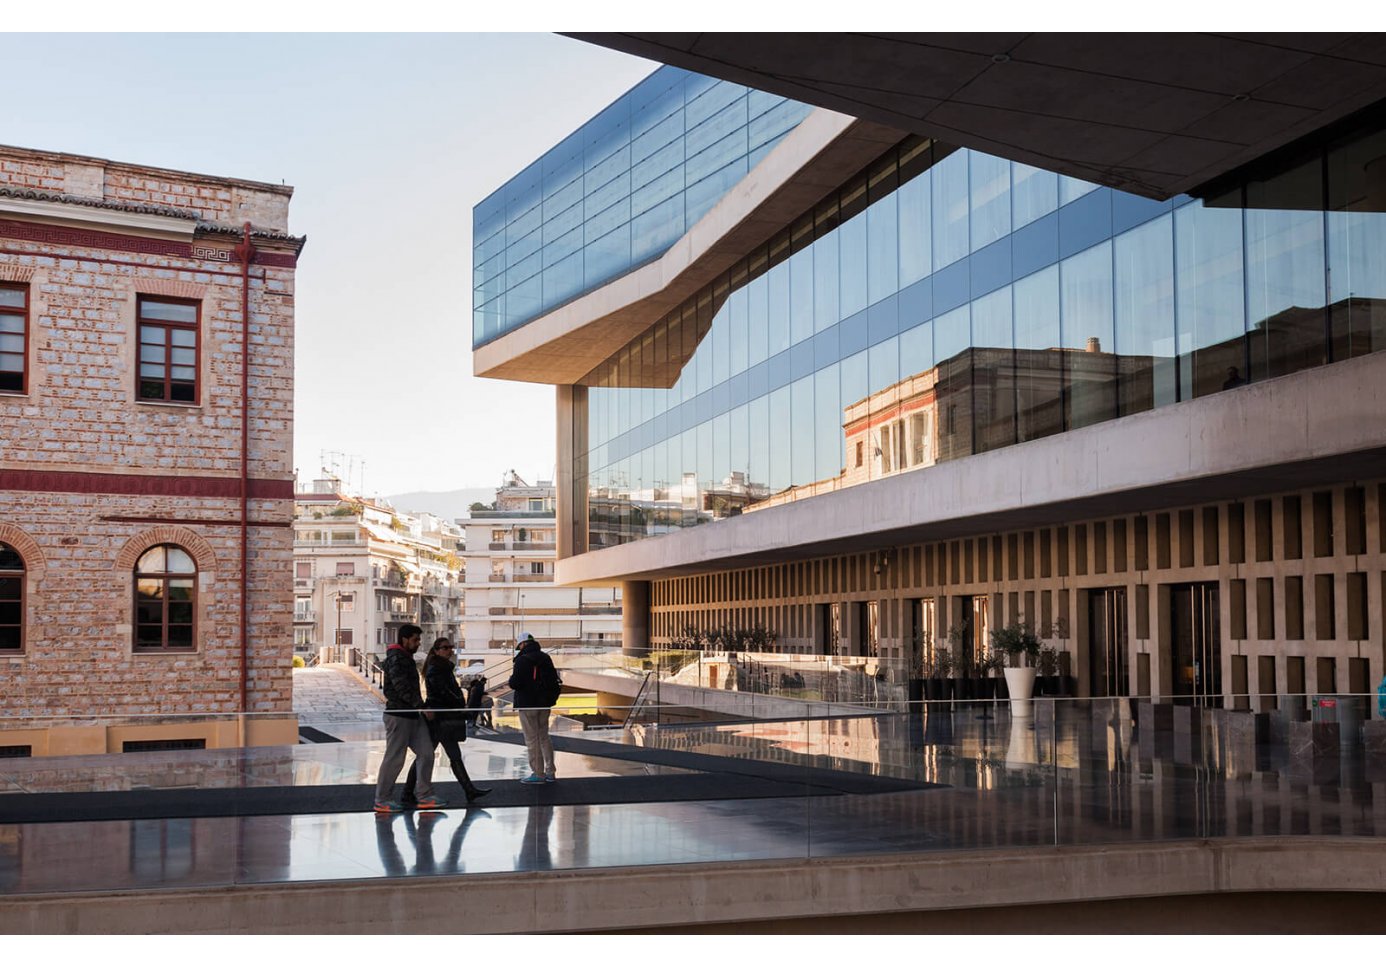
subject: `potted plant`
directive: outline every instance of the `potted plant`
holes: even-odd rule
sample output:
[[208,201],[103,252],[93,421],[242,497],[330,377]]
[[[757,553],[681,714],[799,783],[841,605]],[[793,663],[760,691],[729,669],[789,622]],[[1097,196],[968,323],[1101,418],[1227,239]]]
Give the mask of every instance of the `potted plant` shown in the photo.
[[1004,673],[1008,658],[1005,653],[993,650],[984,661],[984,669],[989,677],[990,689],[988,698],[1003,699],[1009,698]]
[[950,649],[944,646],[937,646],[934,650],[929,682],[927,686],[929,698],[933,700],[948,700],[953,698],[952,685],[953,660]]
[[1069,683],[1067,675],[1067,653],[1063,646],[1069,636],[1068,624],[1062,617],[1042,629],[1041,637],[1045,639],[1058,639],[1060,646],[1045,645],[1048,655],[1043,652],[1039,658],[1040,687],[1043,695],[1055,696],[1076,694],[1076,681]]
[[972,653],[968,645],[968,627],[961,625],[949,626],[946,634],[949,640],[952,659],[953,687],[953,698],[959,700],[970,700],[974,698],[975,686],[973,678],[975,673]]
[[1039,694],[1047,696],[1059,696],[1062,692],[1062,686],[1060,673],[1059,652],[1051,645],[1046,644],[1040,647],[1038,654],[1038,673],[1040,680],[1040,689]]
[[926,696],[926,656],[928,649],[928,634],[920,629],[915,629],[912,635],[907,688],[907,700],[912,704],[921,702]]
[[991,643],[993,651],[1006,656],[1009,665],[1004,671],[1013,716],[1029,716],[1032,709],[1031,698],[1033,694],[1036,671],[1032,663],[1040,651],[1040,640],[1028,623],[1013,623],[991,632]]

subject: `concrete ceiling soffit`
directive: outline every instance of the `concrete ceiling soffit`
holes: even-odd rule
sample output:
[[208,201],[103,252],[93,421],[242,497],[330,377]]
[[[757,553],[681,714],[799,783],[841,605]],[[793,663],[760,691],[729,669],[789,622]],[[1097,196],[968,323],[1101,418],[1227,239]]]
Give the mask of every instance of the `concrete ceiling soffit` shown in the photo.
[[1188,192],[1386,97],[1386,34],[714,34],[624,34],[576,33],[569,36],[1101,184],[1158,199]]
[[[705,216],[662,256],[474,350],[473,367],[476,376],[555,385],[577,385],[621,348],[648,332],[659,320],[710,283],[908,135],[904,131],[823,111],[810,115]],[[643,386],[672,387],[687,356],[647,371]]]

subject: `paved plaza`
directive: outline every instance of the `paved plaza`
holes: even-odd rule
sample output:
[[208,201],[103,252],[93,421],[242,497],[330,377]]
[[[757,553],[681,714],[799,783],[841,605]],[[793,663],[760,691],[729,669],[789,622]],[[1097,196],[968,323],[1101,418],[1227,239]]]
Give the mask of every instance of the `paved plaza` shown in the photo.
[[300,726],[322,731],[342,740],[359,740],[384,739],[381,715],[384,706],[383,698],[370,686],[344,665],[326,665],[293,670],[294,712],[298,715]]

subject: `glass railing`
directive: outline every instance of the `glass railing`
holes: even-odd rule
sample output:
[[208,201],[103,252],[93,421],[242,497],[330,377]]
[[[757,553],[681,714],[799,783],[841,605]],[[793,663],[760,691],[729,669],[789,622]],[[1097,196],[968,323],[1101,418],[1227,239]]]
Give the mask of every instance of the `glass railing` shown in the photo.
[[792,714],[783,706],[731,707],[648,700],[640,721],[627,726],[630,700],[595,692],[584,698],[565,696],[551,723],[559,781],[533,786],[517,783],[530,771],[513,708],[498,704],[490,728],[475,729],[460,751],[474,782],[493,788],[482,810],[463,803],[442,749],[435,758],[434,777],[453,804],[443,812],[374,817],[369,810],[383,752],[383,731],[356,742],[320,722],[315,742],[273,744],[274,732],[299,726],[281,714],[45,717],[0,722],[0,894],[156,888],[750,860],[862,857],[917,851],[1102,847],[1164,843],[1199,851],[1203,841],[1289,837],[1376,838],[1386,835],[1375,786],[1386,781],[1386,721],[1376,693],[1231,697],[1223,705],[1156,702],[1140,697],[1085,699],[1040,696],[1021,715],[1008,698],[839,703],[802,699]]

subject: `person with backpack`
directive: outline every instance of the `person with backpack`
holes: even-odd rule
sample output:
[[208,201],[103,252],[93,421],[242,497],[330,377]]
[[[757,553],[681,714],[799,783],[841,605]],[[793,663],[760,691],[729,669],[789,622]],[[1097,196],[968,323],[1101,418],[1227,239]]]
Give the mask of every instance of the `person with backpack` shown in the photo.
[[513,704],[519,715],[532,773],[520,782],[532,784],[556,781],[553,749],[549,733],[549,722],[552,706],[556,703],[561,691],[562,682],[550,657],[542,651],[538,641],[526,632],[517,643],[517,653],[508,685],[514,691]]

